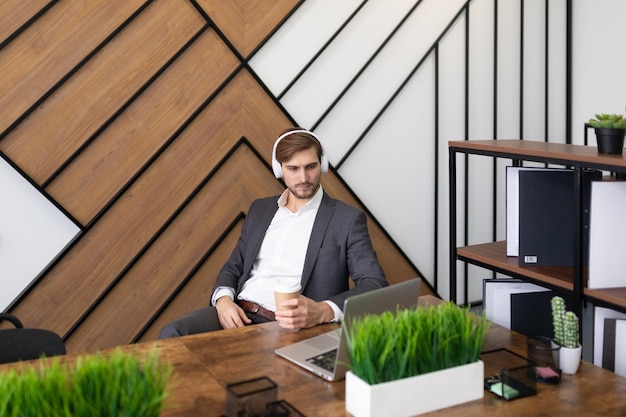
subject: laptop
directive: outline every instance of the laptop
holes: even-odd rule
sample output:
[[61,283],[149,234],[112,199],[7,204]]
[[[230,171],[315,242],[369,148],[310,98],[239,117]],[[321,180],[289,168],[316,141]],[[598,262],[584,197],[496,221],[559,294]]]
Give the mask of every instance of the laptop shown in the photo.
[[336,381],[344,378],[347,370],[348,358],[346,351],[346,338],[342,328],[357,318],[367,314],[380,314],[386,311],[395,311],[399,308],[414,308],[417,304],[421,282],[421,278],[415,278],[410,280],[353,296],[346,299],[344,306],[344,318],[342,327],[299,342],[276,349],[274,353],[329,381]]

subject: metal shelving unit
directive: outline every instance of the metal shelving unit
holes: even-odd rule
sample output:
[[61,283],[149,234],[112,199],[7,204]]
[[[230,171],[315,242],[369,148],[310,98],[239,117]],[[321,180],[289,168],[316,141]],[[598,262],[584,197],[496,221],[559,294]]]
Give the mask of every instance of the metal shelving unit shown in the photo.
[[[457,261],[462,261],[510,276],[535,283],[572,297],[575,312],[580,318],[583,302],[589,301],[596,305],[605,306],[626,313],[626,288],[591,290],[586,287],[587,271],[583,265],[582,246],[582,173],[585,168],[626,174],[626,158],[622,155],[602,155],[597,153],[597,148],[577,145],[518,140],[479,140],[475,141],[449,141],[450,199],[450,297],[452,301],[457,302]],[[565,166],[574,169],[575,220],[573,225],[575,236],[573,248],[574,262],[573,267],[519,267],[517,257],[506,257],[506,242],[489,242],[471,246],[457,247],[457,219],[456,183],[457,179],[456,162],[457,154],[475,155],[511,159],[514,165],[520,165],[522,161],[528,161]],[[469,279],[465,276],[465,289]]]

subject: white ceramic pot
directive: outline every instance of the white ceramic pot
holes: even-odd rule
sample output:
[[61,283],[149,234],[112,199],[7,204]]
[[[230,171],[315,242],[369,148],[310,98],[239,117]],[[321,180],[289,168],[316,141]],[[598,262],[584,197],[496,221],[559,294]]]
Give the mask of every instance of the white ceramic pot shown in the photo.
[[374,385],[370,385],[349,371],[346,376],[346,408],[348,412],[357,417],[366,417],[380,416],[391,417],[412,416],[448,407],[482,398],[484,394],[484,364],[480,360],[473,363],[430,373]]
[[582,351],[582,346],[578,346],[577,348],[573,348],[561,347],[559,351],[559,358],[560,366],[562,373],[569,374],[575,374],[577,371],[580,363]]

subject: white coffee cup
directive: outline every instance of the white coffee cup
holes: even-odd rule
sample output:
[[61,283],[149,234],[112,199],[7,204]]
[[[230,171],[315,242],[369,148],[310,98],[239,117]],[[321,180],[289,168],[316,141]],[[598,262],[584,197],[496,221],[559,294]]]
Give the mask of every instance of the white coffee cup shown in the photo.
[[281,304],[285,301],[293,298],[297,298],[300,294],[301,288],[300,282],[295,279],[280,278],[275,282],[274,289],[275,301],[277,310],[286,309],[291,309],[295,307],[282,307]]

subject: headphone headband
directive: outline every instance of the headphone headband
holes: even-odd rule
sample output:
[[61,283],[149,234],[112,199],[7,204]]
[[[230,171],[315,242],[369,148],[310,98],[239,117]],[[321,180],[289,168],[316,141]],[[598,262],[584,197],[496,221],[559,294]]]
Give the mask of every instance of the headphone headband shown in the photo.
[[272,156],[272,166],[273,172],[276,178],[282,178],[282,168],[281,163],[277,161],[276,156],[276,151],[278,143],[286,137],[296,133],[304,133],[309,135],[315,139],[322,147],[322,154],[320,159],[321,165],[321,172],[324,173],[328,171],[328,160],[318,137],[312,132],[308,130],[304,129],[295,129],[287,132],[279,136],[275,143],[273,147]]

